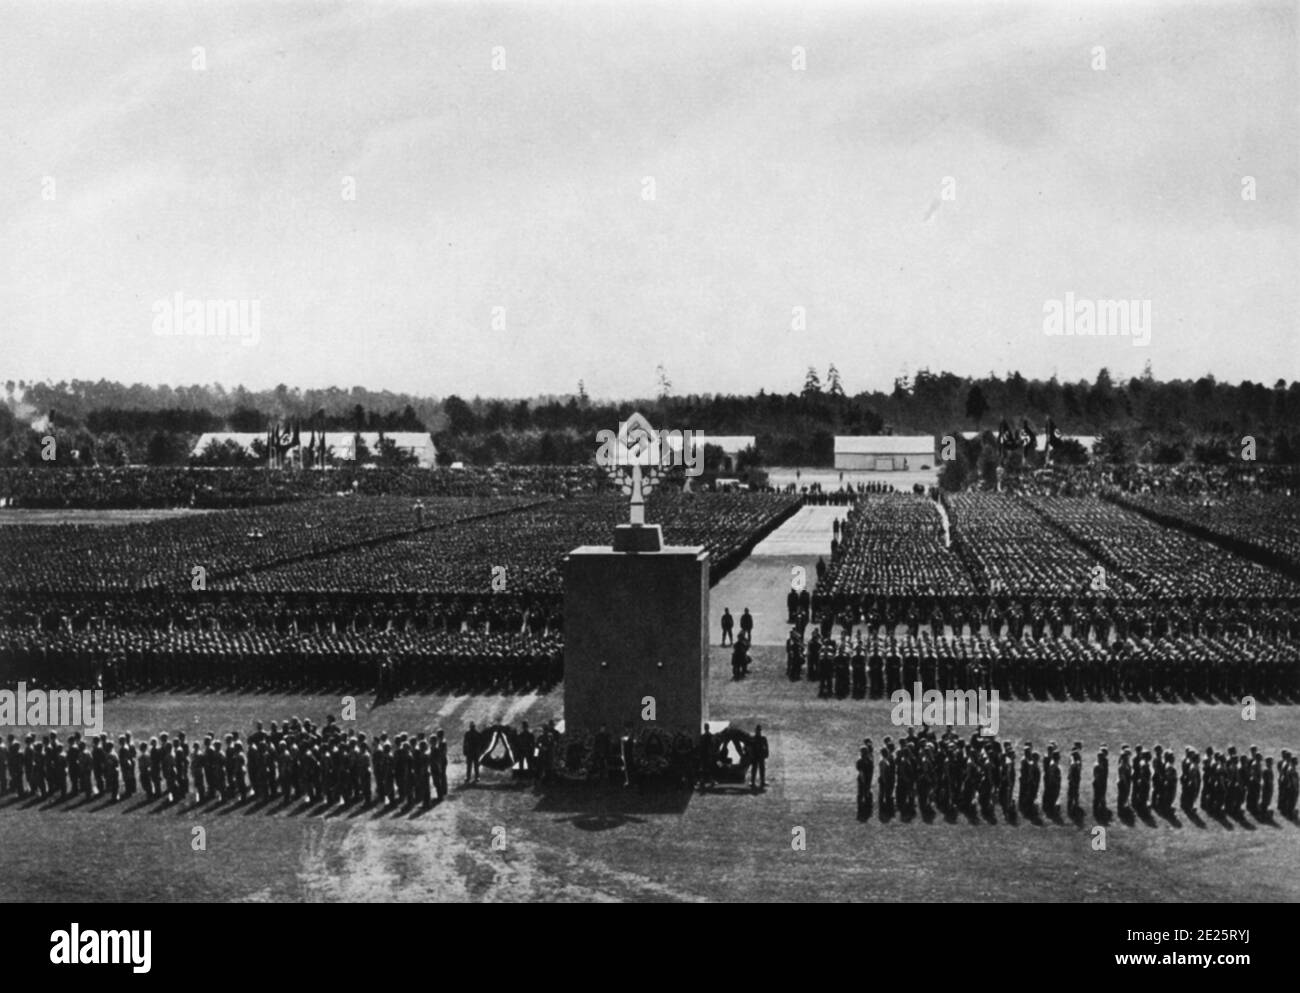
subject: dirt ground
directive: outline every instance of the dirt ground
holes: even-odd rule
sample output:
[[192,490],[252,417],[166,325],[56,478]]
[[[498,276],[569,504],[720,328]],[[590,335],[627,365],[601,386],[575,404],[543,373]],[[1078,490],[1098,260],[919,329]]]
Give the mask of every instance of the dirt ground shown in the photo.
[[[452,765],[453,790],[446,802],[428,811],[324,810],[297,804],[207,806],[92,802],[0,801],[0,900],[136,901],[495,900],[1151,900],[1292,901],[1300,899],[1300,827],[1280,819],[1191,823],[1183,816],[1107,824],[1106,850],[1094,851],[1091,813],[1083,823],[948,821],[855,819],[853,761],[859,738],[894,733],[885,701],[820,701],[808,683],[787,683],[775,648],[759,648],[756,671],[743,683],[730,683],[726,651],[715,651],[712,715],[750,728],[761,720],[772,744],[768,790],[758,795],[731,785],[706,794],[639,794],[633,789],[567,787],[542,793],[504,773],[486,772],[480,786],[463,787],[463,764]],[[1015,739],[1083,741],[1089,757],[1098,743],[1256,744],[1271,753],[1297,740],[1297,708],[1264,709],[1251,727],[1230,707],[1018,704],[1002,704],[1002,733]],[[109,705],[107,726],[135,731],[251,729],[254,720],[337,712],[338,698],[217,695],[130,698]],[[456,743],[468,719],[545,719],[561,709],[559,693],[523,701],[510,697],[414,697],[358,713],[357,728],[373,731],[443,727]],[[191,850],[196,826],[206,830],[206,852]],[[806,850],[791,847],[801,827]]]

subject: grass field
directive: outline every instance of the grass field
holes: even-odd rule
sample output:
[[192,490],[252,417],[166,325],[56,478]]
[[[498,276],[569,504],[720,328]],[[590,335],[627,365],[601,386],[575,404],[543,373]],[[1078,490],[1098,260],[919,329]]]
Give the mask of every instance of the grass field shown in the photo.
[[[634,790],[568,787],[539,793],[504,774],[486,772],[479,787],[460,788],[459,739],[468,721],[541,722],[562,712],[562,689],[543,695],[409,696],[375,709],[361,700],[356,727],[371,732],[444,728],[453,745],[452,792],[446,802],[427,811],[309,810],[297,804],[211,806],[74,803],[51,806],[9,797],[0,803],[0,900],[13,901],[390,901],[762,900],[961,901],[1300,901],[1300,827],[1288,821],[1153,819],[1108,823],[1105,851],[1094,850],[1091,813],[1080,823],[901,819],[856,821],[853,763],[860,738],[896,734],[886,701],[821,701],[809,683],[790,684],[784,677],[782,648],[761,637],[751,678],[730,682],[729,649],[713,649],[711,713],[748,729],[761,720],[770,739],[769,788],[763,795],[730,786],[705,794],[638,795]],[[1120,744],[1258,747],[1271,754],[1300,745],[1300,707],[1263,707],[1252,724],[1228,706],[1001,702],[1003,739],[1084,743],[1087,763],[1102,742],[1116,755]],[[296,715],[320,721],[340,708],[339,698],[240,694],[158,695],[109,702],[105,728],[141,735],[184,728],[191,737]],[[749,604],[763,633],[778,641],[790,566],[813,559],[783,554],[751,557],[712,590],[712,614]],[[195,826],[206,829],[206,853],[190,848]],[[805,829],[806,851],[791,848],[795,828]],[[788,525],[796,533],[818,519],[806,514]]]

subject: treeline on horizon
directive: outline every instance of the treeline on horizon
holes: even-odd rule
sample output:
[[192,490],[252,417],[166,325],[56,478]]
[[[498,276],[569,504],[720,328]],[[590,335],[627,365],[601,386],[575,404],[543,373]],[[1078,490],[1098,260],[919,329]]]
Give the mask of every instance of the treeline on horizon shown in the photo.
[[[798,392],[743,395],[672,395],[669,384],[657,398],[616,402],[591,400],[580,382],[576,393],[525,399],[430,397],[361,388],[298,389],[281,384],[268,390],[227,389],[218,384],[170,387],[100,381],[5,382],[6,404],[0,408],[0,464],[185,465],[200,434],[221,431],[263,432],[273,423],[301,426],[305,445],[308,431],[431,431],[442,463],[572,464],[591,461],[597,431],[612,428],[638,409],[657,427],[756,437],[757,456],[745,460],[750,464],[831,466],[836,434],[945,434],[996,429],[1003,418],[1016,425],[1026,417],[1040,434],[1049,416],[1062,434],[1102,436],[1101,457],[1108,461],[1218,463],[1240,457],[1243,436],[1254,437],[1259,462],[1300,462],[1300,382],[1222,384],[1209,375],[1196,380],[1157,380],[1148,366],[1142,376],[1116,382],[1104,367],[1092,382],[1027,379],[1018,372],[974,378],[925,369],[895,378],[893,390],[848,393],[834,365],[823,378],[809,367]],[[56,437],[55,460],[41,459],[42,440]],[[31,431],[30,422],[49,416],[49,427],[42,433]],[[231,464],[247,463],[232,446],[226,452]]]

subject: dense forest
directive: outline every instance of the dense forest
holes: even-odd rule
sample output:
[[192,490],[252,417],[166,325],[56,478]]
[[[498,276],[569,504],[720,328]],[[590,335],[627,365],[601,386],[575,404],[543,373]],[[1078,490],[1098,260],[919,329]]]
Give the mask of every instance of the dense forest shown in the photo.
[[[1253,437],[1258,461],[1295,463],[1300,455],[1300,382],[1219,384],[1211,375],[1192,381],[1155,379],[1149,366],[1142,376],[1118,383],[1102,368],[1093,381],[1028,380],[1016,372],[973,379],[925,369],[895,379],[892,391],[850,393],[833,365],[823,377],[811,367],[802,375],[799,392],[744,395],[674,395],[665,377],[659,397],[621,402],[591,400],[580,382],[573,394],[522,399],[427,397],[361,388],[302,390],[283,385],[260,391],[214,385],[152,386],[101,381],[5,382],[5,404],[0,407],[0,464],[175,465],[187,463],[199,434],[209,431],[265,432],[272,424],[299,425],[305,436],[312,429],[363,431],[431,431],[442,462],[560,464],[591,461],[595,433],[640,410],[657,426],[722,435],[756,435],[756,460],[767,465],[830,465],[836,434],[948,434],[995,429],[1004,418],[1017,426],[1025,418],[1040,432],[1049,416],[1064,435],[1101,436],[1098,451],[1079,456],[1115,461],[1220,463],[1240,456],[1243,436]],[[209,452],[208,465],[225,456]]]

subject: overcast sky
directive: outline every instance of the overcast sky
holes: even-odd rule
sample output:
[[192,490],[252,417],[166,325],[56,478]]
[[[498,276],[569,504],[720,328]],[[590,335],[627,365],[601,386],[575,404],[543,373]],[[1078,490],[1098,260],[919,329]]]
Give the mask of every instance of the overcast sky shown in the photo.
[[[522,396],[585,387],[594,397],[648,396],[662,362],[677,392],[797,391],[805,366],[837,363],[849,391],[886,387],[902,367],[1093,378],[1101,365],[1126,378],[1150,360],[1157,377],[1300,378],[1296,5],[859,4],[369,5],[54,3],[0,5],[0,377],[388,388],[431,394]],[[1151,300],[1151,343],[1044,335],[1044,304],[1066,296]],[[179,292],[187,298],[259,301],[259,342],[156,336],[154,304]],[[805,308],[807,330],[792,330],[794,308]],[[1243,199],[1243,177],[1254,177],[1255,200]]]

